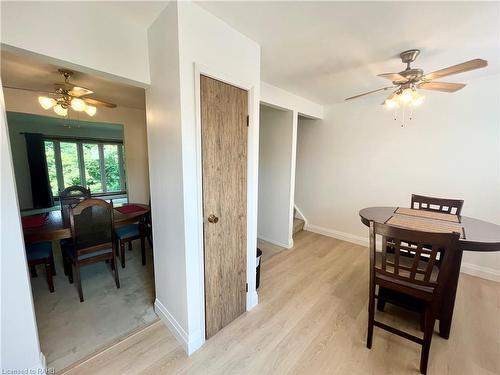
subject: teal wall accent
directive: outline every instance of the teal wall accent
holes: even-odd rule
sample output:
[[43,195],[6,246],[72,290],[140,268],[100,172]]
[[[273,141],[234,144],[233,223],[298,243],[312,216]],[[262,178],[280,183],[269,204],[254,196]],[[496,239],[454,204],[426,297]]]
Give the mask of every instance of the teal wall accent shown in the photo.
[[19,203],[21,209],[28,209],[32,208],[32,201],[31,186],[25,139],[22,133],[26,132],[31,133],[39,133],[50,136],[84,137],[86,138],[124,140],[123,124],[69,120],[65,118],[57,118],[17,112],[7,112],[7,118],[10,141]]

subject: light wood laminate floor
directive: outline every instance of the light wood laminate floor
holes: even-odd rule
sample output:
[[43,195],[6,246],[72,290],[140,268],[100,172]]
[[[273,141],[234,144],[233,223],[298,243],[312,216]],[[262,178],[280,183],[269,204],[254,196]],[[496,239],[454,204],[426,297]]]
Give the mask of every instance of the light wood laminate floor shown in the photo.
[[[196,353],[188,358],[170,332],[159,322],[72,369],[70,374],[275,374],[417,374],[421,346],[376,328],[372,351],[365,347],[367,320],[368,252],[364,247],[305,231],[296,235],[294,249],[282,251],[263,261],[259,305],[236,320],[211,339]],[[450,340],[445,340],[435,334],[432,342],[428,374],[500,374],[500,284],[462,274],[459,285],[453,325]],[[418,319],[415,315],[389,306],[384,313],[377,313],[377,319],[398,324],[413,333],[418,331]]]

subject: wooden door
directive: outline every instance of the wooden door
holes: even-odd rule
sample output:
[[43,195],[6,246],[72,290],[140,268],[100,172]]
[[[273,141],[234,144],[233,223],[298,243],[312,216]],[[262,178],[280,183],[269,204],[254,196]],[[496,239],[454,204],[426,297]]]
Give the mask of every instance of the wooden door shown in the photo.
[[203,187],[204,238],[205,290],[205,318],[206,338],[209,338],[240,315],[246,310],[247,194],[247,137],[248,93],[241,89],[205,76],[201,76],[200,88],[201,96],[201,119]]

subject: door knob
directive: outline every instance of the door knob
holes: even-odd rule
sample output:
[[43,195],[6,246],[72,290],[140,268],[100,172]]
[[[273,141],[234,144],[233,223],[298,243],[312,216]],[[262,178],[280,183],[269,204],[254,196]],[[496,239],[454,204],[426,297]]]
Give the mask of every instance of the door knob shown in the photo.
[[209,214],[211,215],[208,215],[208,222],[214,224],[216,224],[219,220],[219,218],[213,214]]
[[215,215],[214,214],[210,214],[208,217],[208,222],[213,223],[214,223],[214,224],[218,222],[219,218]]

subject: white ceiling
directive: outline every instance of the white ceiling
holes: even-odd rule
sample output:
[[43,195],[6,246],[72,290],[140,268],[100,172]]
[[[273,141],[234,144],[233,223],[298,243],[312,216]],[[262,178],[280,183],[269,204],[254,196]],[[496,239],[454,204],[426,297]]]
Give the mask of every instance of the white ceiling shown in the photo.
[[[261,66],[262,80],[322,104],[328,104],[342,101],[346,97],[385,86],[389,82],[374,75],[381,73],[402,71],[404,67],[398,57],[399,52],[417,47],[423,51],[414,65],[428,72],[475,58],[489,59],[489,68],[450,77],[442,81],[472,83],[473,78],[498,73],[500,48],[500,4],[496,2],[439,2],[279,2],[275,1],[253,2],[202,2],[198,4],[260,44],[262,49]],[[384,98],[384,93],[376,94]]]
[[[9,51],[2,50],[1,55],[1,69],[2,85],[7,86],[46,91],[54,91],[54,83],[61,83],[65,80],[57,70],[63,67],[46,63],[41,59],[33,56],[19,55]],[[145,91],[144,89],[109,80],[95,75],[74,71],[74,74],[70,81],[79,86],[85,87],[95,92],[88,97],[102,99],[114,103],[120,106],[139,109],[145,109]]]
[[129,22],[145,29],[149,27],[161,12],[165,8],[169,1],[160,1],[94,1],[86,2],[85,6],[93,6],[98,7],[100,11],[125,18]]

